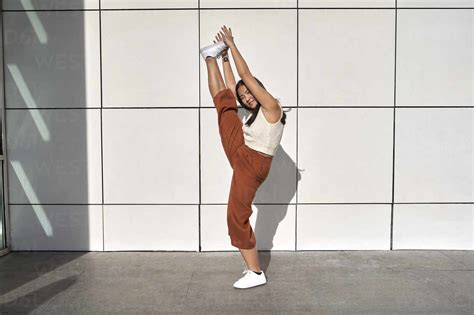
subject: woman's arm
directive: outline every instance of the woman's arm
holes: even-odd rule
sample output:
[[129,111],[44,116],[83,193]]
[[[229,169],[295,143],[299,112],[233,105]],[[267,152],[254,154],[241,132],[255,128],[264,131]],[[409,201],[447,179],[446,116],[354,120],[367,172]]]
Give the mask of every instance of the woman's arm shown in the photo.
[[224,74],[226,85],[232,92],[236,98],[236,93],[235,89],[236,83],[235,79],[230,62],[228,58],[229,58],[227,51],[226,53],[222,54],[222,63]]
[[224,25],[219,33],[218,38],[223,40],[230,49],[239,75],[242,79],[244,81],[245,85],[265,110],[276,113],[276,112],[280,113],[281,109],[276,99],[257,82],[251,73],[249,68],[247,64],[242,56],[236,46],[233,38],[231,29],[229,29]]
[[231,42],[229,45],[234,61],[236,65],[238,75],[242,78],[242,77],[246,75],[251,75],[250,70],[246,62],[240,53],[236,46],[234,42]]
[[280,113],[280,106],[275,98],[255,80],[247,64],[237,48],[234,42],[230,42],[229,46],[231,50],[233,58],[235,62],[238,74],[244,82],[246,87],[249,89],[252,94],[258,101],[265,110],[272,112],[276,112]]
[[[227,88],[229,88],[235,97],[237,97],[236,94],[235,88],[236,84],[235,78],[228,57],[229,59],[228,52],[229,48],[227,45],[227,48],[223,51],[221,56],[222,58],[222,64],[224,73],[224,77]],[[219,33],[218,33],[215,38],[214,43],[221,41],[225,41],[224,40],[223,36]]]

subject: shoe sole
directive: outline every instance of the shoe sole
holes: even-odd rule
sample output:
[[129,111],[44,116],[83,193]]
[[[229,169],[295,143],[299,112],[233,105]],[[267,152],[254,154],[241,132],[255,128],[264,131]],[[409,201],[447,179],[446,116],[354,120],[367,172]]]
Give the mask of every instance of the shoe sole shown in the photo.
[[248,289],[260,286],[267,284],[267,282],[253,286],[244,288],[233,287],[233,288],[238,289]]
[[216,44],[211,44],[211,45],[204,47],[200,49],[200,53],[204,60],[208,57],[210,57],[218,59],[221,56],[222,52],[226,49],[224,48],[215,56],[208,56],[204,57],[202,53],[210,47]]
[[202,52],[200,53],[202,58],[205,60],[205,59],[209,57],[217,59],[219,59],[219,56],[220,58],[224,50],[220,51],[216,56],[209,55],[205,57],[204,57]]

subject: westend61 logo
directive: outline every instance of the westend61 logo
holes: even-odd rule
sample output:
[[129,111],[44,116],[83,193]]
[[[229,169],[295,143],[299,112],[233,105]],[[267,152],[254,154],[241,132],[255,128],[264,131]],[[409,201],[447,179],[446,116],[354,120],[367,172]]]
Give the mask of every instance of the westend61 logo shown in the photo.
[[[75,9],[79,10],[86,9],[86,7],[83,3],[87,1],[58,0],[50,0],[48,1],[44,0],[40,1],[36,0],[15,0],[3,4],[3,9],[8,11],[9,10],[23,10],[27,11],[36,10],[54,10]],[[53,14],[57,11],[46,12]],[[79,12],[81,11],[74,11]]]
[[[6,62],[21,62],[22,64],[29,63],[34,65],[36,69],[40,70],[44,69],[67,70],[78,70],[83,69],[84,59],[84,53],[77,53],[85,50],[84,46],[79,47],[76,40],[67,44],[67,40],[60,38],[54,38],[48,37],[48,42],[46,45],[40,42],[41,38],[30,29],[15,30],[7,29],[5,31]],[[9,56],[7,53],[11,51],[16,52],[14,56]],[[58,47],[63,50],[58,53]],[[64,51],[65,50],[70,50],[70,52]]]

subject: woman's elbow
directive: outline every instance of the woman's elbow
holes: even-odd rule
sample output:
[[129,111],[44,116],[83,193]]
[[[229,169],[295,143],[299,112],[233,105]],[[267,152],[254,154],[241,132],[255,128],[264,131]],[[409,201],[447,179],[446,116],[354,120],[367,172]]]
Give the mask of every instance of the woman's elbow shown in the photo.
[[244,81],[248,78],[252,78],[253,77],[251,73],[249,71],[245,71],[247,72],[239,73],[240,78]]

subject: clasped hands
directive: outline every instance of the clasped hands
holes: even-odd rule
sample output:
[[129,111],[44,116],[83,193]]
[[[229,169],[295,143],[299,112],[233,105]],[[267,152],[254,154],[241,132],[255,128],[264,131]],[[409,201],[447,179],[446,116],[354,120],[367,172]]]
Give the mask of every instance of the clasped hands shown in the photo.
[[220,41],[224,41],[228,47],[226,48],[222,54],[223,56],[226,55],[227,55],[229,47],[232,47],[230,46],[235,45],[230,26],[228,29],[225,25],[223,25],[220,30],[215,37],[214,44]]

